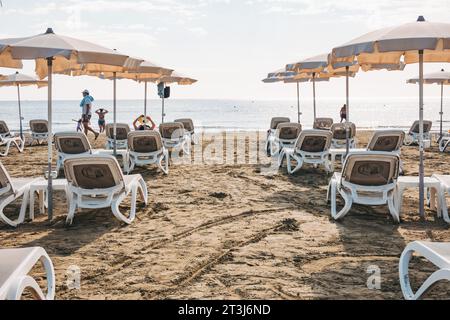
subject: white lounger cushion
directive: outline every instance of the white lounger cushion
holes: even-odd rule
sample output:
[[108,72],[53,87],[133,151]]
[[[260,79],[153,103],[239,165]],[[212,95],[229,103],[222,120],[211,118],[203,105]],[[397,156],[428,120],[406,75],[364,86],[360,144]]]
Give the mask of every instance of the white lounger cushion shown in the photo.
[[[418,299],[437,282],[441,280],[446,280],[450,281],[450,243],[436,242],[415,241],[407,245],[400,258],[399,267],[399,273],[401,288],[405,299],[412,300]],[[433,273],[421,286],[415,294],[411,287],[408,272],[409,274],[409,262],[414,252],[419,254],[438,267],[440,269]]]
[[[55,292],[55,278],[53,265],[49,257],[43,248],[39,247],[32,247],[28,248],[0,249],[0,300],[8,299],[9,300],[19,300],[25,288],[29,288],[37,299],[42,299],[53,300]],[[40,259],[46,271],[47,281],[47,293],[45,296],[41,289],[34,279],[27,275]]]

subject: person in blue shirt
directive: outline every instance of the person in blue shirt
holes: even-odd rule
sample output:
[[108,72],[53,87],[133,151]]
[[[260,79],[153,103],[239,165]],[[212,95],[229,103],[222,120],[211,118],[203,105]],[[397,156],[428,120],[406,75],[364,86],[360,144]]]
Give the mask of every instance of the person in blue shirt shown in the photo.
[[85,135],[86,133],[86,136],[90,130],[95,136],[95,141],[98,137],[100,133],[97,132],[91,127],[90,120],[92,116],[93,103],[94,99],[89,93],[90,92],[86,89],[82,92],[83,98],[80,103],[80,107],[82,108],[82,115],[81,119],[83,126]]

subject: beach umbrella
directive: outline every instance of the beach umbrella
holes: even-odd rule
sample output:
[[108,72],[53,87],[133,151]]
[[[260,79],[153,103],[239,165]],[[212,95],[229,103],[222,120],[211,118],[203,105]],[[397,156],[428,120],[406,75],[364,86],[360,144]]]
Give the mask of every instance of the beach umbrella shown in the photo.
[[[446,72],[444,71],[446,70],[442,69],[440,70],[442,71],[423,75],[423,83],[426,84],[436,84],[440,85],[441,89],[441,93],[440,114],[440,133],[439,140],[442,139],[443,133],[443,95],[444,85],[450,85],[450,72]],[[415,77],[417,78],[408,79],[407,82],[408,83],[416,84],[420,81],[419,77]]]
[[411,23],[407,23],[397,26],[380,29],[361,36],[343,45],[336,47],[332,50],[331,61],[332,64],[352,63],[356,60],[361,65],[367,65],[366,70],[372,70],[371,64],[394,64],[402,61],[406,64],[419,63],[419,151],[420,155],[419,168],[419,191],[420,215],[424,218],[424,163],[423,159],[424,155],[423,134],[423,68],[424,62],[450,62],[450,23],[437,23],[427,22],[423,16],[419,16],[416,22]]
[[300,98],[299,83],[308,81],[307,77],[303,79],[298,79],[295,81],[289,82],[289,80],[292,80],[297,73],[292,71],[287,71],[283,68],[284,69],[279,69],[273,72],[268,73],[267,78],[261,80],[265,83],[274,83],[278,82],[291,83],[296,83],[297,91],[297,109],[298,123],[300,123],[301,112],[300,109]]
[[23,140],[23,135],[22,114],[21,105],[20,86],[26,86],[35,85],[39,88],[42,87],[47,86],[47,81],[38,79],[33,77],[16,72],[16,73],[0,78],[0,87],[5,86],[16,86],[17,88],[18,107],[19,111],[20,131],[20,136]]
[[[166,84],[170,84],[174,83],[180,85],[191,85],[198,81],[198,80],[191,78],[179,73],[174,71],[171,75],[167,76],[163,76],[158,79],[157,82],[164,88]],[[165,101],[164,95],[161,96],[162,102],[162,123],[164,123],[165,112],[164,109],[164,99]],[[139,81],[144,81],[147,79],[143,79]]]
[[[114,136],[113,151],[114,155],[116,155],[117,148],[116,147],[117,101],[116,97],[117,83],[116,84],[117,79],[128,79],[136,81],[144,81],[144,115],[147,116],[147,82],[155,82],[163,76],[171,76],[173,69],[164,68],[149,61],[138,58],[130,58],[135,60],[137,59],[143,61],[138,67],[131,69],[125,69],[119,72],[115,71],[103,71],[103,72],[92,67],[90,69],[82,70],[78,70],[72,74],[79,76],[85,75],[98,77],[102,79],[108,79],[113,81],[113,138]],[[124,65],[128,65],[127,61]]]
[[53,194],[52,185],[52,76],[54,73],[65,74],[70,74],[74,71],[79,70],[88,70],[92,69],[104,71],[121,71],[128,68],[135,68],[143,61],[132,59],[128,56],[115,51],[93,43],[65,36],[55,34],[50,27],[45,33],[28,37],[18,38],[0,39],[0,67],[18,68],[22,68],[22,60],[35,60],[36,67],[34,68],[40,80],[48,76],[48,124],[49,128],[48,147],[48,213],[49,219],[53,219],[52,192]]
[[[291,83],[296,83],[297,89],[297,105],[298,123],[300,123],[301,110],[300,109],[300,98],[299,83],[311,81],[312,77],[312,74],[299,74],[293,71],[288,71],[284,68],[270,73],[268,73],[267,78],[261,80],[265,83],[274,83],[278,82]],[[316,81],[329,81],[329,77],[324,76]],[[313,91],[315,97],[315,87],[313,82],[314,91]],[[315,114],[314,117],[315,119]]]
[[[318,79],[338,77],[347,76],[346,68],[340,68],[334,69],[329,63],[329,54],[320,54],[294,63],[286,64],[286,71],[293,71],[297,73],[297,77],[302,77],[307,76],[312,82],[313,86],[313,100],[314,122],[316,118],[316,88],[315,84]],[[348,71],[348,77],[354,77],[359,68],[357,64],[349,66]]]

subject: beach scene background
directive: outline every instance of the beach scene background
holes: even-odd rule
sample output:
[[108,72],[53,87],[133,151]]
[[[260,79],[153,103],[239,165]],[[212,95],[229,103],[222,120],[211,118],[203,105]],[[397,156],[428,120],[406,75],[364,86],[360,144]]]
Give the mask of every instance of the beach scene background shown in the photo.
[[[293,122],[297,122],[297,100],[262,100],[188,99],[165,99],[165,121],[172,121],[179,118],[192,118],[198,131],[209,132],[218,132],[226,130],[247,131],[266,130],[273,115],[290,117]],[[417,97],[408,98],[400,97],[398,98],[355,98],[351,100],[350,109],[350,120],[357,124],[358,129],[373,129],[390,127],[408,129],[418,117]],[[81,109],[77,100],[55,100],[53,104],[53,128],[55,132],[76,129],[76,124],[73,120],[79,119],[81,115]],[[144,112],[144,100],[118,100],[117,105],[117,121],[131,125],[134,119]],[[318,98],[317,103],[317,117],[332,117],[335,122],[339,122],[339,111],[346,99],[329,98],[323,99]],[[38,118],[47,119],[47,101],[22,101],[22,110],[25,129],[27,129],[29,120]],[[0,110],[2,110],[2,120],[7,122],[11,130],[19,130],[19,122],[17,101],[0,101]],[[428,97],[425,101],[425,117],[433,122],[433,130],[439,130],[439,121],[440,99],[435,97]],[[313,119],[312,99],[306,98],[300,101],[302,114],[301,123],[306,128],[312,127]],[[154,119],[157,124],[161,123],[161,100],[151,98],[147,105],[147,113]],[[111,112],[107,116],[107,122],[112,123],[113,117],[112,110],[113,100],[96,100],[93,108],[105,108]],[[443,130],[450,130],[450,117],[444,113]],[[97,127],[97,116],[93,115],[92,126]]]

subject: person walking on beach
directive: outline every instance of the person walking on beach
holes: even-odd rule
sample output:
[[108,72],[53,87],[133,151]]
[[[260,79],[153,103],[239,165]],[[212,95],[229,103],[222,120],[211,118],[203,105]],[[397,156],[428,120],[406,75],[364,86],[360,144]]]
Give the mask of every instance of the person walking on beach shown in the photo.
[[345,120],[347,119],[347,107],[345,103],[342,108],[340,110],[340,116],[341,120],[340,121],[341,123]]
[[81,118],[84,130],[84,132],[87,136],[89,130],[90,131],[95,134],[95,141],[98,137],[100,133],[97,132],[91,127],[90,120],[92,116],[92,111],[94,98],[90,95],[88,90],[86,89],[82,92],[83,98],[80,103],[80,107],[82,108],[82,116]]
[[154,130],[156,126],[156,125],[150,116],[140,115],[139,117],[134,120],[133,125],[134,129],[137,130]]
[[105,116],[108,112],[108,110],[101,108],[95,111],[95,112],[98,116],[99,117],[98,121],[99,131],[101,133],[105,131],[106,122],[105,120]]

